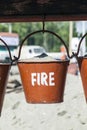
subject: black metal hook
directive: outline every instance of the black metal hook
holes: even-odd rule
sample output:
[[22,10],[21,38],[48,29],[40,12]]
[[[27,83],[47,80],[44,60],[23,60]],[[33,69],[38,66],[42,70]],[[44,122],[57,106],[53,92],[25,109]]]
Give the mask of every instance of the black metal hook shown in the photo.
[[43,20],[43,30],[42,28],[43,32],[44,34],[45,26],[45,19],[46,17],[44,13]]
[[78,56],[81,44],[83,40],[87,35],[87,33],[85,33],[82,37],[79,43],[77,53],[75,55],[77,58]]
[[67,47],[65,43],[61,37],[55,33],[51,31],[47,30],[40,30],[33,32],[29,34],[23,39],[21,44],[20,45],[19,50],[18,57],[16,57],[15,61],[16,61],[20,58],[22,46],[26,39],[37,33],[40,33],[44,31],[45,33],[49,33],[54,35],[55,36],[59,39],[60,39],[61,43],[62,42],[66,49],[67,54],[69,58],[71,58],[73,57],[69,55],[69,52]]

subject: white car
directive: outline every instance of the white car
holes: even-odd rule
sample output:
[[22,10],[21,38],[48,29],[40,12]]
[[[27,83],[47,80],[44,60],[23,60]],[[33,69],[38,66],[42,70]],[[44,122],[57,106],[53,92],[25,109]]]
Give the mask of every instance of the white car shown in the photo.
[[[26,59],[31,58],[35,56],[37,56],[41,54],[46,52],[44,48],[40,46],[36,45],[23,45],[21,51],[19,60],[20,59]],[[19,46],[15,52],[15,55],[18,56],[19,52]]]

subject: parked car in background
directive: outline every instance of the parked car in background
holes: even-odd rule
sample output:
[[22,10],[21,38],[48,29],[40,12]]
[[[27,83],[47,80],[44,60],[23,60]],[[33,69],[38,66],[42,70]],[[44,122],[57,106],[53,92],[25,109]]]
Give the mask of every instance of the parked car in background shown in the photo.
[[[26,59],[31,58],[35,56],[37,56],[43,53],[46,53],[46,51],[43,47],[36,45],[23,45],[21,49],[20,59]],[[15,52],[16,56],[18,56],[19,50],[19,46]]]
[[[21,59],[26,59],[31,58],[35,56],[42,55],[40,54],[45,53],[49,56],[53,57],[55,59],[62,59],[60,58],[64,55],[63,52],[46,52],[46,49],[45,51],[44,47],[37,45],[23,45],[21,49],[20,58]],[[16,56],[17,58],[18,56],[19,50],[19,46],[15,52]]]

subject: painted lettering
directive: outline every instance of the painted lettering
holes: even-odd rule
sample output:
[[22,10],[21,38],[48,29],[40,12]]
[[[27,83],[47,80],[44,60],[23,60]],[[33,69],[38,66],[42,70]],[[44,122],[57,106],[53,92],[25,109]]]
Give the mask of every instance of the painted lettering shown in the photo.
[[31,73],[31,78],[32,86],[34,86],[36,81],[36,73]]
[[40,85],[45,86],[55,86],[54,72],[49,72],[49,74],[46,73],[46,72],[43,72],[39,73],[31,73],[31,80],[32,86],[35,86],[37,84],[38,86],[42,86]]
[[48,76],[45,72],[42,72],[41,75],[41,85],[45,85],[48,86],[47,80]]
[[54,86],[55,85],[54,78],[54,72],[50,72],[49,75],[49,86]]
[[40,85],[40,81],[41,83],[40,78],[40,73],[37,73],[37,83],[39,87]]

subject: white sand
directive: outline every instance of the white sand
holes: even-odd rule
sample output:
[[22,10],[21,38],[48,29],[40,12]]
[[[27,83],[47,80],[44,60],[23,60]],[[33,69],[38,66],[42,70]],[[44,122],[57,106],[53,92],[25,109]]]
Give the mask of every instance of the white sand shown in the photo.
[[63,103],[51,104],[30,104],[26,103],[25,99],[24,92],[17,93],[13,92],[15,93],[6,94],[5,97],[2,113],[2,115],[0,119],[0,130],[87,130],[87,106],[84,95],[83,90],[82,84],[80,76],[69,75],[69,73],[67,76],[65,90],[64,101]]

